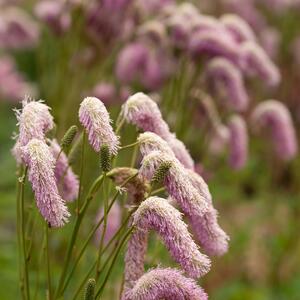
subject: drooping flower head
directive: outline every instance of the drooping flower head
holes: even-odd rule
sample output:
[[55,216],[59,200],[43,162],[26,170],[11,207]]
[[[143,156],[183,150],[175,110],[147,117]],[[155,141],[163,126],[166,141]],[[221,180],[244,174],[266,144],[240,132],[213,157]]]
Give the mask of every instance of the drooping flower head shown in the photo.
[[27,145],[21,148],[24,162],[29,167],[28,176],[29,180],[31,183],[35,195],[37,206],[41,214],[51,227],[61,227],[67,222],[70,215],[64,201],[59,195],[54,174],[55,160],[47,144],[42,140],[36,139],[34,138],[27,143]]
[[207,295],[202,288],[198,286],[196,282],[192,279],[186,277],[178,270],[169,268],[165,269],[157,268],[147,272],[137,281],[135,285],[122,300],[156,300],[160,299],[173,300],[180,300],[184,299],[195,300],[206,300],[208,299]]
[[79,113],[79,119],[81,123],[85,128],[88,134],[88,138],[89,142],[96,152],[99,152],[101,147],[104,145],[107,145],[109,149],[111,155],[116,155],[119,147],[119,139],[114,132],[111,125],[111,121],[108,113],[104,105],[98,98],[92,97],[86,97],[82,102],[80,106]]
[[[133,234],[128,244],[128,248],[125,259],[125,283],[128,288],[143,274],[141,273],[137,273],[136,270],[143,272],[144,258],[146,248],[137,242],[136,234],[139,237],[151,230],[155,230],[160,236],[164,242],[168,250],[176,262],[180,264],[187,274],[192,277],[197,278],[207,273],[210,267],[210,261],[208,257],[200,253],[198,248],[188,231],[187,226],[183,221],[180,212],[175,208],[165,199],[157,197],[151,197],[143,201],[133,216],[133,226],[135,226],[136,230]],[[133,253],[132,249],[139,249],[143,251],[143,253]],[[147,239],[138,239],[145,243]],[[143,265],[141,266],[136,264],[138,263]]]
[[16,111],[17,120],[18,120],[19,131],[19,135],[18,139],[21,146],[25,146],[32,138],[43,140],[45,139],[45,133],[52,129],[54,125],[53,118],[49,112],[50,108],[45,104],[41,101],[31,101],[27,98],[25,98],[22,103],[23,106],[21,111]]
[[295,157],[298,150],[296,135],[290,113],[285,105],[275,100],[268,100],[259,104],[255,109],[252,114],[251,118],[253,127],[258,130],[264,127],[269,129],[271,133],[272,140],[276,151],[279,157],[284,160],[289,160]]
[[214,88],[219,95],[224,96],[225,99],[229,104],[231,108],[238,111],[242,111],[246,109],[248,105],[249,100],[243,80],[243,77],[239,69],[232,63],[228,60],[224,58],[214,58],[208,65],[206,71],[206,75],[213,88]]
[[231,117],[229,121],[228,126],[230,134],[229,143],[229,165],[234,169],[240,169],[244,167],[247,161],[248,155],[248,136],[247,127],[246,123],[242,117],[236,115]]
[[140,170],[140,174],[149,180],[151,180],[156,170],[165,162],[170,162],[170,167],[164,178],[164,184],[167,191],[173,200],[175,200],[181,209],[188,218],[196,238],[207,253],[211,255],[222,255],[227,251],[228,245],[228,237],[218,224],[217,219],[217,213],[212,205],[211,196],[207,187],[200,178],[197,178],[194,172],[183,167],[178,160],[168,154],[157,151],[153,151],[148,155],[144,157]]
[[56,160],[55,171],[54,170],[57,185],[61,195],[67,201],[72,201],[76,199],[78,195],[79,186],[79,182],[78,178],[74,173],[70,165],[69,164],[68,159],[65,153],[61,151],[61,147],[54,138],[50,144],[50,149],[55,160],[59,154],[59,158]]
[[241,45],[241,54],[244,66],[245,72],[251,75],[257,76],[271,86],[275,86],[280,83],[281,77],[279,70],[276,66],[270,59],[262,48],[256,43],[248,41]]

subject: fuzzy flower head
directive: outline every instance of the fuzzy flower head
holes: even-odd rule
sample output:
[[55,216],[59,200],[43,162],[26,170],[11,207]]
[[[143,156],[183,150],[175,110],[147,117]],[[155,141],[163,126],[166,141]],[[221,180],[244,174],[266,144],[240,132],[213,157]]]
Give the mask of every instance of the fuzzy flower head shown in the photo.
[[138,280],[133,288],[129,292],[123,300],[156,300],[160,299],[173,300],[180,300],[184,299],[195,300],[206,300],[208,299],[207,295],[202,288],[198,286],[196,282],[192,279],[186,277],[178,270],[169,268],[165,269],[157,268],[151,270],[146,273]]
[[171,133],[167,124],[163,119],[160,111],[156,103],[149,97],[143,93],[139,92],[129,97],[122,107],[122,111],[123,115],[127,122],[131,123],[135,125],[144,131],[148,131],[153,132],[162,137],[162,138],[166,138]]
[[55,139],[50,142],[50,149],[55,160],[59,154],[59,158],[57,159],[54,172],[57,185],[63,198],[67,201],[72,201],[76,199],[78,195],[79,186],[79,182],[78,178],[74,173],[72,169],[69,165],[68,159],[65,153],[63,152],[60,153],[61,149],[60,145],[59,145]]
[[229,165],[234,169],[240,169],[244,167],[247,161],[248,153],[248,136],[247,127],[246,123],[242,117],[235,115],[229,121],[228,127],[230,133],[229,144],[230,152],[229,161]]
[[23,106],[21,111],[16,110],[16,116],[18,121],[19,131],[19,137],[18,139],[21,146],[25,146],[32,138],[43,140],[45,139],[45,134],[54,127],[53,118],[49,112],[50,108],[45,104],[41,101],[31,101],[27,98],[25,98],[22,103]]
[[258,130],[264,127],[268,127],[270,130],[273,143],[276,151],[279,157],[284,160],[289,160],[295,157],[298,151],[297,139],[290,113],[285,105],[275,100],[268,100],[259,104],[255,109],[252,114],[251,118],[254,129]]
[[23,157],[24,160],[29,169],[28,177],[34,192],[38,208],[41,214],[51,227],[61,227],[67,222],[70,215],[64,201],[59,195],[54,174],[54,168],[55,160],[48,146],[44,141],[37,139],[33,139],[27,143],[27,145],[21,148]]
[[270,59],[263,49],[257,44],[253,42],[249,41],[241,44],[241,54],[245,71],[248,74],[257,76],[264,81],[270,86],[275,86],[279,84],[281,80],[281,76],[278,68]]
[[80,105],[79,114],[79,119],[81,123],[85,128],[88,134],[88,138],[89,142],[95,151],[98,152],[103,145],[107,145],[109,149],[111,155],[116,155],[118,151],[119,147],[119,137],[116,136],[113,130],[111,125],[111,121],[108,113],[104,105],[98,98],[92,97],[86,97]]
[[208,80],[212,83],[213,88],[215,89],[217,93],[224,97],[228,102],[231,108],[235,110],[242,111],[246,109],[248,105],[249,99],[244,84],[242,75],[238,68],[232,63],[228,60],[224,58],[215,58],[209,63],[206,71]]

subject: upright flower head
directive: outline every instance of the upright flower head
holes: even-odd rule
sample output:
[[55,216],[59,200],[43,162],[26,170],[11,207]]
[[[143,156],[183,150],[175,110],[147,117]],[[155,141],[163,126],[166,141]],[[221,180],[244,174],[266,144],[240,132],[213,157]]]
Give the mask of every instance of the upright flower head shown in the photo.
[[228,237],[225,232],[221,229],[217,222],[217,211],[212,207],[211,196],[208,189],[201,179],[197,178],[195,173],[190,170],[185,169],[175,158],[159,151],[155,151],[144,157],[140,170],[140,174],[149,180],[151,180],[155,172],[163,163],[170,161],[171,165],[164,179],[164,184],[169,194],[177,203],[181,209],[188,218],[196,238],[207,253],[211,255],[222,255],[227,251],[228,245]]
[[37,139],[44,140],[46,132],[52,129],[54,125],[53,118],[49,112],[50,108],[41,101],[31,101],[27,98],[25,98],[22,103],[22,110],[16,112],[19,128],[19,135],[18,139],[20,146],[24,146],[33,138]]
[[248,154],[248,136],[247,127],[246,123],[242,117],[235,115],[229,120],[228,127],[230,132],[229,145],[230,150],[229,157],[229,164],[232,168],[236,169],[240,169],[246,165]]
[[147,272],[137,281],[135,285],[122,300],[159,300],[157,299],[176,300],[188,299],[191,300],[206,300],[208,299],[207,295],[202,288],[198,286],[196,282],[192,279],[185,277],[179,270],[173,269],[163,269],[157,268]]
[[113,130],[111,125],[111,121],[108,113],[103,103],[98,99],[94,97],[86,97],[82,102],[80,106],[79,113],[79,119],[81,123],[85,128],[88,134],[88,139],[90,143],[96,152],[100,151],[101,146],[107,145],[110,151],[110,154],[116,155],[119,147],[119,138],[115,134]]
[[255,109],[252,114],[252,125],[255,129],[259,129],[263,127],[269,127],[271,134],[274,146],[278,156],[284,160],[289,160],[295,157],[298,150],[296,135],[291,116],[286,106],[278,101],[274,100],[268,100],[259,104]]
[[219,95],[224,95],[225,100],[229,103],[230,107],[235,110],[241,111],[246,109],[249,101],[244,84],[242,75],[238,68],[232,63],[228,60],[223,58],[214,58],[208,65],[206,72],[208,80]]
[[55,179],[54,168],[55,160],[48,146],[43,140],[33,139],[27,143],[27,145],[21,148],[23,157],[24,160],[29,169],[28,177],[33,189],[39,211],[46,221],[53,227],[59,227],[64,225],[68,221],[69,213],[63,199],[59,195]]
[[72,201],[76,199],[78,195],[79,186],[79,182],[78,178],[74,173],[70,165],[69,164],[68,159],[65,153],[61,151],[61,147],[54,138],[50,144],[50,149],[54,158],[56,159],[59,156],[56,162],[55,169],[54,173],[55,173],[56,182],[62,196],[66,201]]

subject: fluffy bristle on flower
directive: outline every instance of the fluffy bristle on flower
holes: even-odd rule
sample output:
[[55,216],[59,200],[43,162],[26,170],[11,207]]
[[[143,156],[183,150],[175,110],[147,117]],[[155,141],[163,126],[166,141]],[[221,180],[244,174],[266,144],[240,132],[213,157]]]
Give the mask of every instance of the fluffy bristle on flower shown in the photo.
[[21,148],[23,159],[28,167],[29,168],[28,177],[34,191],[38,208],[41,214],[51,227],[59,227],[64,225],[68,221],[69,213],[63,199],[59,195],[55,179],[54,168],[55,160],[48,146],[44,141],[36,139],[32,139],[27,145]]
[[88,134],[88,139],[91,145],[97,153],[99,152],[102,145],[106,144],[109,148],[111,155],[116,155],[118,151],[119,147],[119,139],[114,132],[111,125],[111,121],[108,113],[104,105],[98,98],[92,97],[86,97],[82,102],[80,106],[79,113],[79,119],[81,123],[85,128]]
[[173,300],[180,300],[184,299],[195,300],[206,300],[208,299],[207,295],[202,288],[198,286],[196,282],[192,279],[185,277],[179,270],[167,268],[167,269],[156,268],[147,272],[137,281],[135,285],[122,300],[156,300],[160,299]]

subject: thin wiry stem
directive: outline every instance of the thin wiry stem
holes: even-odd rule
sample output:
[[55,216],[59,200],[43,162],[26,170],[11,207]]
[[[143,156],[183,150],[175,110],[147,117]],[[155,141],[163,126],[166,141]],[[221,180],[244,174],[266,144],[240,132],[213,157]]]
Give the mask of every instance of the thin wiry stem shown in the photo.
[[48,299],[51,300],[52,300],[52,293],[51,276],[50,266],[49,251],[49,232],[48,225],[49,224],[45,223],[44,233],[45,237],[45,252],[47,271],[47,281],[48,295]]
[[80,174],[79,181],[78,199],[77,200],[77,214],[79,214],[80,200],[82,196],[82,187],[83,181],[84,163],[85,148],[86,140],[86,133],[87,132],[83,131],[82,147],[81,156]]

